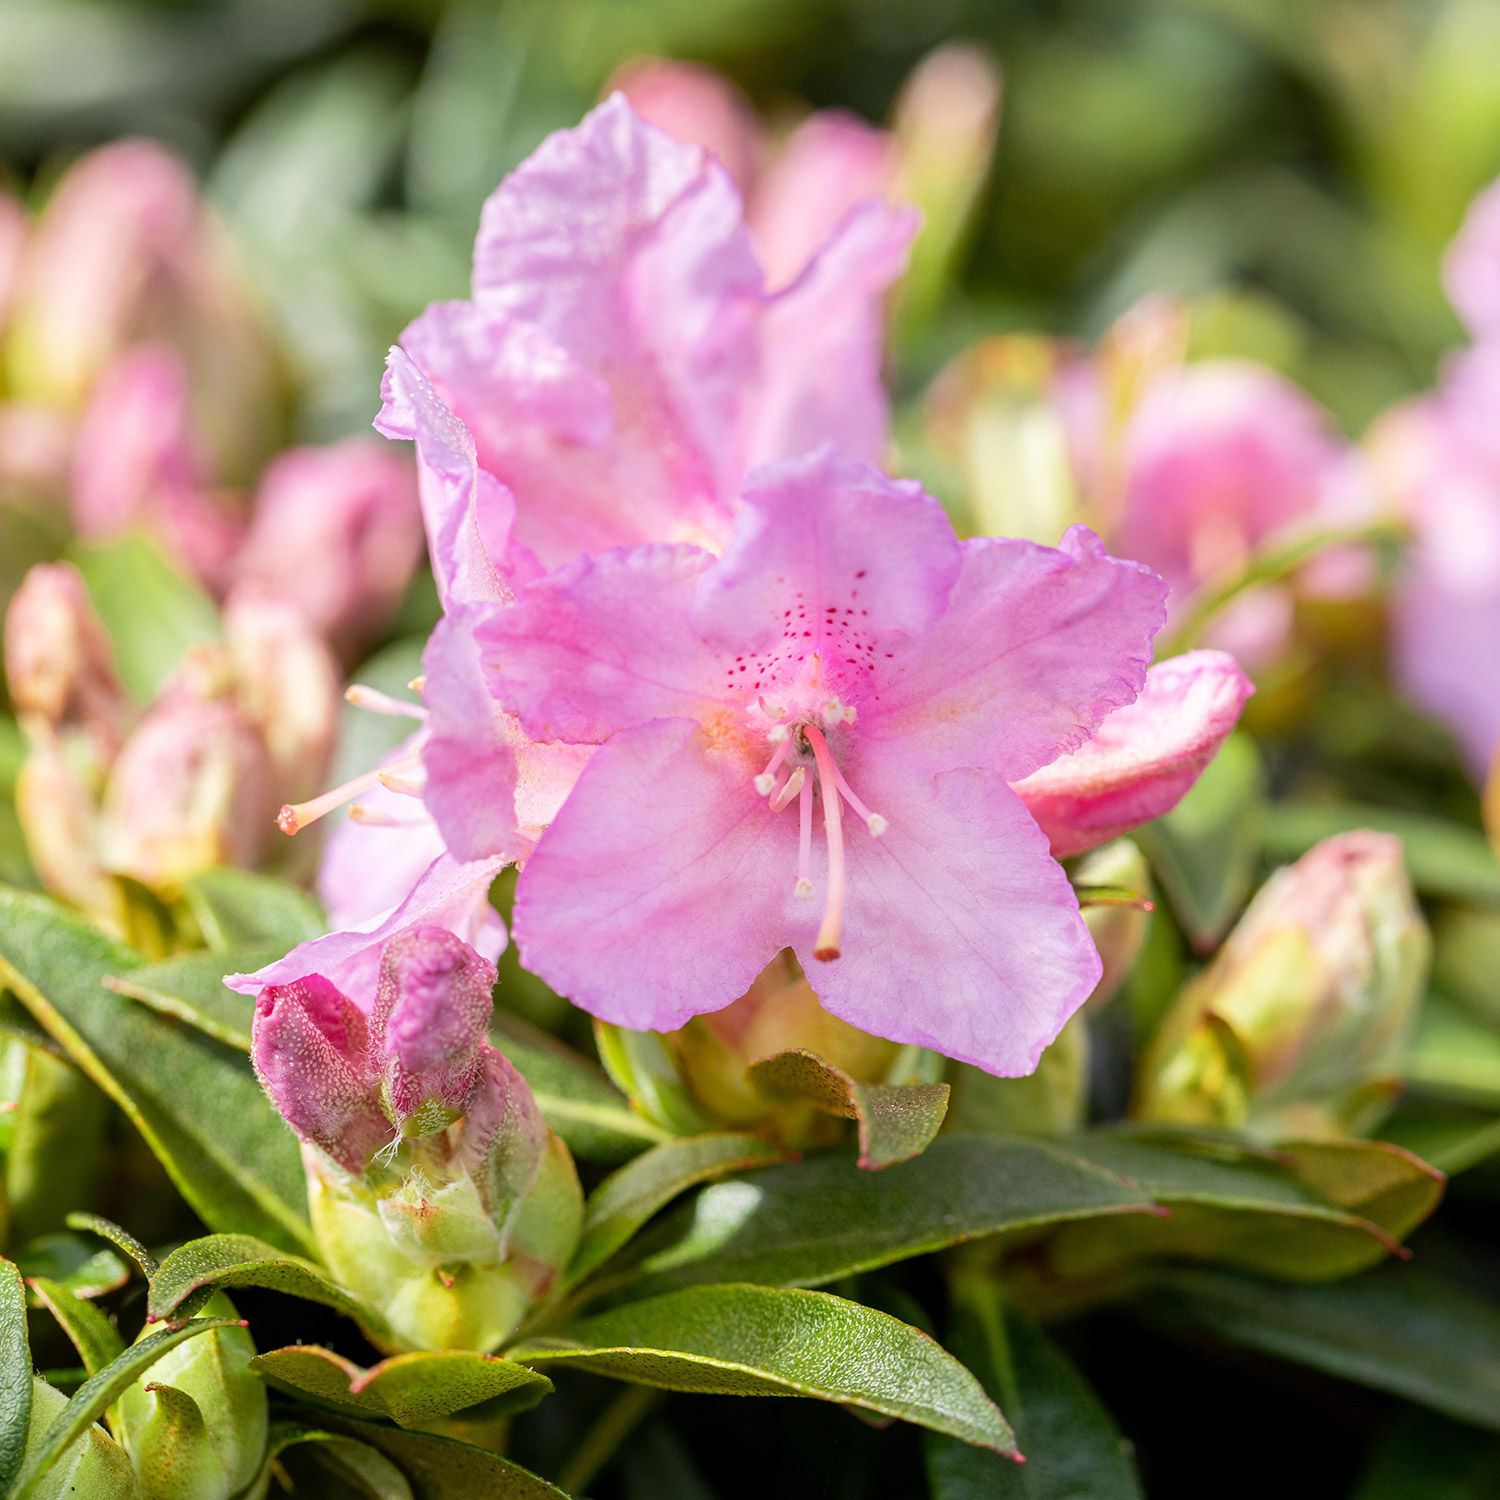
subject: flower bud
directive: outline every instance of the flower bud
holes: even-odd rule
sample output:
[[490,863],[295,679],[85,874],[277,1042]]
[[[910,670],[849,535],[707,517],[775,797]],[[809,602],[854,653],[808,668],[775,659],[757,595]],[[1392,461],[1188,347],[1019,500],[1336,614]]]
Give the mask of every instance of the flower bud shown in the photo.
[[1390,835],[1360,830],[1330,838],[1265,883],[1209,968],[1188,985],[1163,1023],[1144,1063],[1135,1112],[1143,1118],[1238,1128],[1261,1140],[1327,1137],[1367,1130],[1378,1120],[1395,1091],[1428,966],[1430,940],[1403,866],[1401,842]]
[[223,864],[251,869],[258,861],[271,830],[274,805],[270,762],[264,742],[238,702],[185,672],[146,714],[117,757],[104,792],[100,828],[100,850],[107,867],[153,886],[170,884],[200,870]]
[[356,660],[385,627],[423,555],[423,532],[414,471],[404,456],[377,438],[352,438],[328,446],[299,448],[280,455],[267,468],[258,486],[251,529],[233,570],[237,585],[293,600],[345,661]]
[[45,888],[112,926],[117,926],[120,915],[120,892],[100,858],[97,840],[96,806],[83,778],[54,737],[38,738],[18,776],[15,794],[16,811],[34,869]]
[[[129,1458],[121,1447],[96,1422],[64,1452],[31,1492],[34,1500],[136,1500],[140,1493]],[[42,1438],[68,1404],[65,1395],[33,1375],[29,1421],[23,1463],[39,1448]]]
[[[1145,939],[1152,913],[1142,905],[1090,904],[1085,900],[1081,913],[1103,961],[1103,974],[1086,1004],[1096,1008],[1108,1003],[1129,973]],[[1074,870],[1072,880],[1082,895],[1085,887],[1112,887],[1135,894],[1143,903],[1149,900],[1151,887],[1148,863],[1138,847],[1128,839],[1120,839],[1088,855]]]
[[6,611],[4,634],[5,671],[12,703],[23,722],[36,721],[54,731],[80,730],[86,734],[101,765],[107,765],[118,749],[131,712],[128,697],[116,672],[112,645],[92,606],[81,576],[70,564],[40,564],[29,570]]
[[[249,1365],[257,1350],[246,1328],[226,1327],[206,1332],[173,1348],[121,1396],[118,1410],[122,1433],[147,1497],[181,1496],[183,1500],[224,1500],[245,1490],[260,1470],[267,1442],[268,1409],[265,1385]],[[234,1318],[237,1313],[227,1297],[219,1292],[202,1308],[202,1316]],[[158,1331],[150,1323],[141,1330],[140,1339]]]

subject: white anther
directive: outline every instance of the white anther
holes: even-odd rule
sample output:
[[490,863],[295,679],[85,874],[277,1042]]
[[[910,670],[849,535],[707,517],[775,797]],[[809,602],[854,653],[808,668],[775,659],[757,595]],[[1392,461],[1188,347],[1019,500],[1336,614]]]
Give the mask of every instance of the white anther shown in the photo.
[[776,786],[776,778],[774,774],[764,772],[757,775],[753,781],[754,788],[759,796],[769,796]]
[[870,834],[874,837],[880,837],[888,828],[889,824],[885,817],[877,813],[871,813],[867,819],[867,827]]
[[784,743],[790,736],[790,727],[785,724],[779,723],[773,725],[767,732],[768,741],[773,744]]
[[799,795],[806,780],[806,769],[802,766],[798,766],[793,769],[786,782],[771,798],[769,805],[771,811],[780,812],[794,799]]
[[809,899],[813,894],[813,887],[811,881],[800,877],[794,885],[794,897],[802,899]]

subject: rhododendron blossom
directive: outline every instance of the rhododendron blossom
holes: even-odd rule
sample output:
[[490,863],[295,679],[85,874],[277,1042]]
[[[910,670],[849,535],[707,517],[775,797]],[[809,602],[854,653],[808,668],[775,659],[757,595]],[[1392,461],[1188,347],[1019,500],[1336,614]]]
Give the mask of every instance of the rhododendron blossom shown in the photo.
[[[1006,539],[959,543],[940,507],[917,486],[828,449],[760,470],[744,492],[735,533],[722,560],[699,547],[655,545],[579,559],[468,621],[486,683],[532,738],[599,745],[521,874],[513,922],[524,963],[588,1011],[620,1025],[665,1030],[730,1003],[783,947],[793,948],[829,1011],[874,1034],[928,1046],[1002,1074],[1025,1073],[1099,979],[1100,964],[1066,877],[1009,783],[1076,747],[1141,690],[1166,586],[1144,566],[1109,558],[1094,535],[1078,527],[1055,550]],[[458,799],[437,815],[450,845],[459,847],[485,807]],[[445,671],[442,653],[428,655],[429,683]]]

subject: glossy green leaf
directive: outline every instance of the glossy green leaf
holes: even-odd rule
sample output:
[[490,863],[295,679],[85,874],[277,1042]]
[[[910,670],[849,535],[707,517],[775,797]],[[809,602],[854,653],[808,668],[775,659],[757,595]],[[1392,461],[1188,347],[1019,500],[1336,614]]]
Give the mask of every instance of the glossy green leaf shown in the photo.
[[859,1149],[858,1166],[867,1169],[880,1169],[918,1156],[935,1138],[948,1110],[949,1086],[945,1083],[863,1084],[812,1052],[797,1048],[754,1062],[746,1070],[747,1081],[766,1098],[810,1103],[828,1113],[857,1122]]
[[148,1279],[155,1274],[158,1265],[153,1255],[130,1233],[111,1221],[90,1213],[74,1212],[68,1215],[66,1221],[70,1229],[92,1233],[104,1239],[131,1259]]
[[1200,951],[1211,950],[1228,929],[1249,894],[1261,850],[1264,792],[1259,752],[1247,734],[1234,732],[1174,811],[1137,830],[1132,836],[1142,846],[1186,933]]
[[1353,829],[1367,828],[1394,834],[1403,841],[1407,870],[1416,889],[1424,894],[1489,906],[1500,906],[1500,862],[1481,831],[1439,818],[1372,805],[1336,802],[1288,801],[1271,805],[1264,822],[1263,845],[1269,855],[1277,859],[1296,859],[1323,839]]
[[80,1235],[60,1232],[37,1237],[19,1248],[14,1256],[25,1278],[46,1278],[83,1297],[97,1297],[118,1289],[129,1279],[130,1268],[112,1248],[95,1247]]
[[1152,1213],[1155,1208],[1146,1192],[1112,1172],[1042,1141],[973,1135],[941,1135],[921,1158],[875,1173],[857,1171],[852,1151],[842,1150],[758,1170],[709,1187],[672,1216],[627,1288],[635,1296],[690,1283],[729,1281],[808,1287],[985,1235],[1034,1229],[1074,1219]]
[[83,1436],[125,1389],[141,1377],[160,1358],[183,1341],[215,1328],[242,1326],[236,1319],[206,1318],[171,1326],[128,1347],[116,1360],[83,1383],[26,1459],[6,1500],[28,1500],[46,1473],[76,1440]]
[[657,1033],[620,1027],[595,1019],[594,1032],[601,1062],[614,1083],[647,1120],[673,1135],[693,1135],[709,1132],[714,1124],[701,1110],[682,1078],[670,1049]]
[[464,1351],[413,1352],[393,1356],[367,1369],[316,1345],[297,1345],[257,1355],[251,1363],[264,1377],[285,1388],[370,1415],[388,1418],[404,1427],[417,1426],[479,1404],[504,1398],[506,1411],[519,1411],[536,1404],[552,1390],[551,1381],[526,1367],[503,1358]]
[[628,1241],[635,1232],[672,1199],[693,1186],[727,1174],[780,1159],[785,1154],[759,1137],[725,1133],[679,1138],[656,1145],[614,1172],[591,1194],[587,1204],[582,1236],[565,1278],[571,1285],[584,1277]]
[[170,1317],[192,1296],[206,1288],[261,1287],[326,1305],[350,1316],[378,1338],[388,1337],[379,1315],[338,1287],[312,1262],[289,1256],[273,1246],[245,1234],[218,1234],[191,1241],[169,1254],[152,1278],[148,1298],[148,1316],[154,1320]]
[[1393,1263],[1326,1285],[1293,1285],[1198,1268],[1165,1269],[1155,1275],[1141,1305],[1158,1318],[1207,1330],[1216,1336],[1402,1396],[1478,1425],[1500,1431],[1500,1306],[1419,1266]]
[[1001,1310],[996,1299],[982,1299],[972,1307],[961,1304],[947,1346],[979,1377],[991,1396],[1003,1403],[1012,1418],[1025,1463],[1020,1465],[939,1434],[927,1434],[924,1443],[931,1500],[1144,1500],[1140,1484],[1119,1432],[1095,1394],[1057,1346],[1029,1322]]
[[1436,992],[1429,992],[1423,1003],[1406,1068],[1406,1078],[1411,1088],[1434,1096],[1500,1108],[1500,1033],[1484,1025],[1465,1009]]
[[1366,1468],[1348,1500],[1492,1500],[1500,1491],[1500,1438],[1428,1411],[1408,1410],[1376,1442]]
[[98,545],[72,544],[67,555],[82,575],[91,600],[112,641],[119,676],[134,699],[142,704],[150,700],[190,646],[219,639],[218,612],[209,596],[172,565],[154,542],[139,533]]
[[541,1034],[534,1039],[519,1035],[520,1027],[510,1019],[497,1016],[490,1040],[524,1076],[550,1128],[565,1142],[574,1155],[587,1160],[614,1162],[627,1159],[649,1146],[669,1138],[669,1133],[631,1109],[629,1102],[599,1070],[582,1057]]
[[103,1312],[83,1297],[76,1294],[61,1284],[42,1277],[30,1279],[31,1288],[56,1319],[78,1352],[84,1368],[90,1376],[96,1374],[120,1356],[125,1346],[118,1332]]
[[3,1189],[9,1212],[9,1232],[14,1239],[27,1240],[61,1229],[68,1210],[92,1199],[99,1190],[110,1110],[107,1098],[72,1061],[45,1051],[27,1048],[24,1055],[25,1074],[16,1111],[8,1119],[10,1138],[3,1165]]
[[[272,1424],[268,1436],[266,1468],[289,1451],[302,1446],[311,1446],[321,1465],[331,1469],[334,1476],[368,1500],[414,1500],[411,1486],[396,1466],[382,1454],[358,1440],[298,1421],[284,1420]],[[294,1493],[298,1484],[293,1476]]]
[[30,1416],[32,1384],[32,1364],[28,1340],[25,1287],[20,1272],[13,1263],[0,1258],[0,1493],[8,1485],[19,1469],[25,1453]]
[[225,974],[252,972],[284,956],[288,949],[283,941],[273,940],[220,950],[195,953],[138,968],[108,981],[108,987],[147,1005],[165,1015],[175,1017],[235,1048],[249,1052],[255,1000],[228,989],[223,982]]
[[1412,1095],[1402,1100],[1393,1114],[1380,1126],[1381,1137],[1410,1151],[1434,1167],[1450,1175],[1460,1173],[1500,1153],[1500,1117],[1494,1109]]
[[533,1363],[560,1362],[645,1385],[674,1390],[739,1395],[808,1395],[912,1422],[1002,1452],[1014,1452],[1012,1431],[972,1374],[928,1336],[885,1313],[823,1292],[744,1285],[699,1286],[621,1307],[513,1349],[511,1357]]
[[1396,1240],[1403,1239],[1432,1213],[1441,1199],[1446,1181],[1443,1173],[1411,1152],[1385,1141],[1348,1140],[1286,1143],[1276,1154],[1291,1167],[1298,1179],[1336,1203],[1378,1226]]
[[187,878],[181,892],[209,948],[222,952],[249,944],[281,944],[283,953],[301,942],[324,934],[327,930],[326,918],[318,902],[304,890],[274,877],[240,869],[213,868]]
[[44,897],[0,890],[0,974],[37,1019],[137,1126],[191,1206],[211,1228],[249,1231],[290,1248],[310,1245],[302,1167],[296,1140],[265,1097],[244,1054],[104,987],[106,977],[128,974],[140,964],[135,955]]

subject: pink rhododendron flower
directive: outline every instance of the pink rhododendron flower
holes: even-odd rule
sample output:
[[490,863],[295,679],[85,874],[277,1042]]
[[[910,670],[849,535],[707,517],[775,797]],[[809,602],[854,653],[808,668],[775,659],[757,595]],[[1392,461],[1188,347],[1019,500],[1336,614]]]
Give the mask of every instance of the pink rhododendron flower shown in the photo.
[[1482,191],[1470,205],[1464,221],[1444,261],[1443,280],[1449,299],[1473,337],[1482,343],[1500,337],[1500,180]]
[[1053,857],[1062,858],[1093,848],[1170,811],[1188,791],[1235,726],[1243,706],[1254,689],[1234,658],[1222,651],[1200,650],[1169,659],[1150,668],[1136,701],[1109,714],[1089,741],[1070,753],[1062,755],[1015,784],[1013,788],[1049,838]]
[[862,457],[879,458],[886,442],[889,406],[880,382],[880,295],[900,270],[916,224],[912,213],[871,202],[851,212],[792,286],[767,294],[732,180],[715,159],[644,124],[617,95],[572,129],[554,134],[496,190],[485,205],[475,251],[472,301],[434,304],[404,332],[401,347],[470,434],[489,496],[499,482],[515,495],[515,539],[549,567],[579,552],[657,540],[723,544],[729,534],[735,496],[748,469],[758,462],[798,454],[831,438]]
[[[735,533],[722,560],[696,547],[656,545],[579,559],[464,622],[495,704],[512,709],[532,738],[599,745],[521,874],[514,916],[524,963],[596,1016],[631,1027],[666,1030],[735,999],[784,946],[797,952],[826,1008],[865,1031],[938,1049],[1002,1074],[1025,1073],[1099,979],[1099,963],[1066,878],[1010,783],[1082,743],[1143,686],[1153,633],[1163,621],[1165,586],[1144,566],[1112,559],[1087,530],[1071,531],[1059,551],[1004,539],[959,543],[940,507],[919,488],[829,449],[758,471],[743,496]],[[450,845],[488,811],[481,801],[434,804],[440,771],[429,763],[429,802]],[[814,803],[820,804],[826,854],[814,859]],[[445,665],[429,651],[429,686]]]

